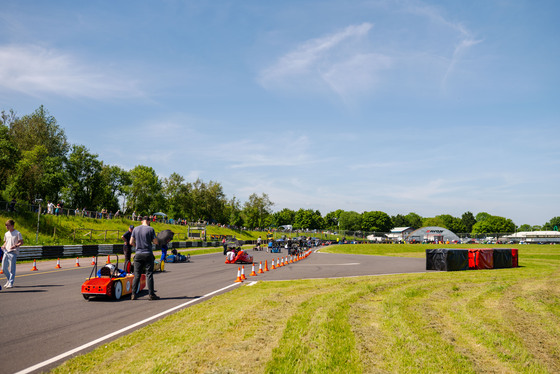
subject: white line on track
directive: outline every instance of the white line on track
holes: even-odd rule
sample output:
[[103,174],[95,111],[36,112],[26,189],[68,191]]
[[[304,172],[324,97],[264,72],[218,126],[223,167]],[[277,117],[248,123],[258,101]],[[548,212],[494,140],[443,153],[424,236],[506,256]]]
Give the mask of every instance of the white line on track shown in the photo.
[[209,293],[203,296],[174,307],[128,326],[109,334],[87,343],[49,359],[15,373],[16,374],[21,374],[30,373],[43,367],[58,361],[97,344],[127,331],[135,328],[172,312],[209,297],[235,286],[239,285],[239,283],[234,283],[227,286]]

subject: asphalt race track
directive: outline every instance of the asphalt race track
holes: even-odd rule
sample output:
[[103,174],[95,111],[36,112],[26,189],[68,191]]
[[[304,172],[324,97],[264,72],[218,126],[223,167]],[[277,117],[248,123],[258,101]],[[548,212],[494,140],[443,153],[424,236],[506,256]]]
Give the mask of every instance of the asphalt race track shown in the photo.
[[[221,253],[191,256],[191,263],[166,264],[165,273],[155,273],[155,288],[161,300],[149,301],[145,289],[138,300],[132,302],[129,296],[124,296],[120,301],[100,300],[85,301],[81,294],[81,285],[91,272],[91,259],[80,258],[80,267],[75,267],[75,259],[61,260],[62,269],[55,269],[56,261],[40,262],[36,265],[40,271],[31,271],[32,264],[18,264],[14,288],[0,291],[0,316],[2,335],[0,346],[0,373],[31,372],[42,372],[57,366],[72,356],[90,351],[100,345],[132,331],[163,316],[144,322],[125,331],[119,331],[175,307],[183,308],[208,299],[210,293],[219,290],[216,295],[252,281],[267,281],[339,277],[419,272],[425,272],[425,259],[356,255],[327,254],[318,252],[300,261],[254,277],[249,276],[252,265],[245,265],[246,282],[236,283],[238,265],[224,263],[225,258]],[[116,335],[75,352],[71,355],[32,370],[27,370],[39,364],[112,333]],[[251,251],[256,264],[256,272],[260,261],[271,268],[271,261],[286,255],[286,253],[276,254]],[[0,284],[5,284],[5,275],[0,275]],[[99,263],[107,259],[99,257]]]

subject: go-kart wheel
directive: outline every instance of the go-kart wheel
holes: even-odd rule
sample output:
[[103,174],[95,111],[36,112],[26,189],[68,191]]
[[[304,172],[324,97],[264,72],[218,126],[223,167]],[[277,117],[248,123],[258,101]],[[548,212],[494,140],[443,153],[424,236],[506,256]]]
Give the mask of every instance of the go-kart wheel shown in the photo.
[[88,301],[89,301],[90,297],[89,295],[83,294],[82,293],[83,298]]
[[113,285],[113,295],[115,299],[115,300],[119,300],[121,298],[122,294],[122,283],[119,281],[115,281]]

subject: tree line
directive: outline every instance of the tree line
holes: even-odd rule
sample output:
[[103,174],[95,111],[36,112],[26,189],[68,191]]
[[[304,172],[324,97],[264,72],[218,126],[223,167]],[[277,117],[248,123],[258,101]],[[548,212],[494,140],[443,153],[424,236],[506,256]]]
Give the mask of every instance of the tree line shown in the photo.
[[138,165],[127,171],[118,166],[107,164],[82,144],[69,144],[64,130],[44,107],[40,107],[32,113],[20,117],[12,110],[0,112],[0,190],[4,200],[33,203],[39,199],[64,204],[65,208],[99,211],[131,213],[146,215],[159,211],[165,212],[170,218],[186,220],[190,222],[203,221],[236,227],[263,228],[291,225],[295,229],[326,230],[342,230],[372,232],[388,232],[395,227],[411,227],[440,226],[457,233],[483,233],[529,231],[542,229],[551,230],[560,225],[560,217],[555,217],[541,226],[515,225],[511,219],[491,215],[484,212],[476,214],[465,212],[460,218],[445,214],[426,218],[412,212],[405,215],[390,216],[382,211],[360,212],[337,210],[323,216],[318,210],[307,209],[291,210],[287,208],[274,212],[272,208],[274,204],[265,193],[251,195],[244,203],[235,197],[227,198],[219,181],[204,182],[201,178],[191,183],[178,173],[172,173],[168,178],[159,178],[152,166]]

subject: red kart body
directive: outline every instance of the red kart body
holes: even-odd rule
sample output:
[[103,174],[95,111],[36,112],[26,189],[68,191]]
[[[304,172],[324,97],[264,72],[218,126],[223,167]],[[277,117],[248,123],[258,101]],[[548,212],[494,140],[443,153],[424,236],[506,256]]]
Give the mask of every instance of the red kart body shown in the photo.
[[237,263],[242,264],[252,264],[253,262],[253,256],[249,255],[249,253],[243,250],[241,250],[237,252],[237,254],[230,261],[229,256],[226,259],[225,263],[228,264],[233,264]]
[[[132,274],[128,274],[123,277],[104,276],[100,277],[90,278],[82,284],[81,290],[83,297],[87,300],[92,296],[103,296],[119,300],[124,295],[132,294],[132,286],[134,275]],[[146,287],[146,278],[145,274],[141,274],[141,276],[138,288],[137,293]]]

